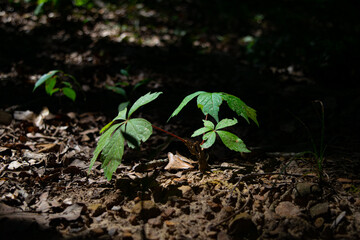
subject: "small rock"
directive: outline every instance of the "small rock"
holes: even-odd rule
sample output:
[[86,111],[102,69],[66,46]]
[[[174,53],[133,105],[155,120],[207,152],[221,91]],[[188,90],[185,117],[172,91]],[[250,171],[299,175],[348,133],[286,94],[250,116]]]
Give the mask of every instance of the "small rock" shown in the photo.
[[162,225],[162,221],[160,216],[157,216],[159,217],[149,219],[148,222],[149,224],[155,227],[161,227]]
[[106,209],[105,208],[103,205],[98,203],[99,204],[92,204],[86,207],[92,212],[93,212],[92,216],[95,217],[99,216],[100,215],[104,212],[105,212]]
[[166,220],[170,219],[175,212],[175,209],[173,208],[169,208],[165,209],[161,214],[161,217],[165,220]]
[[282,217],[289,218],[293,217],[297,217],[300,213],[300,211],[299,207],[288,201],[283,201],[285,202],[280,202],[278,206],[275,209],[275,213]]
[[339,203],[339,208],[343,211],[350,211],[349,204],[349,202],[345,199],[341,199]]
[[141,201],[135,204],[135,205],[132,210],[133,213],[141,215],[141,217],[147,219],[157,217],[161,212],[154,202],[150,200],[145,200],[147,201]]
[[312,194],[316,195],[321,193],[321,189],[320,188],[317,184],[306,182],[304,183],[299,183],[296,185],[295,192],[295,197],[306,197]]
[[104,234],[104,230],[101,228],[94,228],[92,229],[91,230],[92,234],[96,235],[94,236],[99,236]]
[[194,192],[191,187],[187,185],[184,185],[178,188],[182,193],[182,197],[187,199],[191,199],[194,194]]
[[310,214],[312,218],[314,218],[325,214],[328,213],[329,207],[327,202],[323,203],[316,204],[315,206],[314,206],[310,208]]
[[252,222],[251,217],[248,213],[244,212],[236,215],[232,221],[230,222],[229,227],[228,233],[231,235],[236,236],[237,239],[255,239],[259,236],[258,235],[257,229],[254,223]]
[[6,112],[2,111],[0,111],[0,124],[5,125],[9,125],[11,123],[12,119],[12,115]]
[[316,219],[314,223],[314,226],[317,228],[321,228],[323,226],[324,222],[324,218],[320,217]]

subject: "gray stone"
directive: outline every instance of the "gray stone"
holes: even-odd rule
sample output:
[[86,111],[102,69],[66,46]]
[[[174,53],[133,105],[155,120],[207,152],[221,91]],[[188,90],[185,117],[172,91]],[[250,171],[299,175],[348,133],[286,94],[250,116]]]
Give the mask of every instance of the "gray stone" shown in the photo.
[[327,202],[323,203],[316,204],[315,206],[314,206],[310,208],[310,214],[312,218],[313,218],[323,215],[327,214],[329,210],[329,206]]
[[285,202],[280,202],[278,206],[275,209],[275,213],[282,217],[290,218],[292,217],[296,217],[300,215],[300,211],[299,207],[288,201],[283,201]]

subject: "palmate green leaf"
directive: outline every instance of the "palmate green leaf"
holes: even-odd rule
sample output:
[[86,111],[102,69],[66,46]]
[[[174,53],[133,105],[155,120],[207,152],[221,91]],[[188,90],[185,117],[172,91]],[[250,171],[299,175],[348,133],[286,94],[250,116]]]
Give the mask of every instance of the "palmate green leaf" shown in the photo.
[[129,147],[134,148],[140,145],[141,141],[144,142],[151,136],[153,130],[152,127],[151,123],[144,119],[140,118],[129,119],[122,127],[121,125],[121,131],[123,131],[125,139],[126,137],[127,143]]
[[89,170],[89,172],[92,168],[95,162],[98,158],[103,149],[108,142],[113,132],[119,127],[120,127],[121,123],[119,123],[111,126],[107,131],[102,134],[97,144],[97,146],[93,153],[93,156],[90,163]]
[[114,131],[112,135],[105,144],[100,159],[102,162],[101,168],[104,170],[104,173],[108,181],[111,180],[112,174],[114,173],[121,162],[123,154],[124,154],[124,137],[119,129]]
[[222,98],[220,93],[210,93],[204,92],[199,95],[197,99],[197,104],[198,106],[202,111],[204,115],[210,114],[218,123],[219,121],[218,114],[220,105],[221,105],[223,99]]
[[193,133],[191,137],[195,137],[200,135],[204,133],[209,131],[214,130],[214,124],[210,121],[207,120],[203,120],[204,124],[204,127],[197,130]]
[[246,105],[242,100],[235,96],[225,93],[221,93],[221,97],[226,101],[230,109],[231,109],[236,112],[239,116],[242,116],[249,124],[249,118],[251,119],[259,126],[257,119],[256,110]]
[[220,130],[217,132],[220,138],[225,145],[227,147],[232,150],[239,152],[249,152],[251,151],[247,149],[245,144],[244,143],[240,138],[233,134],[229,132]]
[[201,147],[206,149],[207,148],[211,147],[215,142],[216,138],[216,133],[214,131],[210,131],[212,132],[209,132],[205,134],[204,133],[203,140],[205,141],[201,146]]
[[49,79],[45,82],[45,89],[46,93],[50,95],[50,97],[53,93],[53,88],[55,87],[56,83],[56,76],[53,77]]
[[189,102],[194,98],[199,95],[206,92],[203,91],[198,91],[185,97],[178,107],[176,108],[167,121],[167,122],[173,117],[177,115],[187,104]]
[[216,130],[231,126],[235,125],[238,121],[234,118],[235,119],[224,119],[222,120],[217,124],[215,128]]
[[207,127],[211,129],[214,129],[215,125],[210,121],[206,120],[203,120],[204,124],[204,127]]
[[75,101],[76,97],[76,93],[73,89],[68,87],[64,87],[63,89],[62,87],[62,91],[66,97],[70,98],[73,101]]
[[123,102],[118,105],[118,110],[119,112],[125,109],[125,107],[126,109],[128,105],[129,107],[130,101],[125,101],[127,102]]
[[53,70],[41,76],[40,78],[35,84],[33,91],[37,90],[35,89],[37,88],[49,79],[53,77],[53,76],[59,72],[62,72],[59,70]]
[[204,128],[201,128],[195,131],[194,132],[191,136],[191,137],[195,137],[205,133],[209,131],[213,130],[213,129],[206,127],[202,127]]
[[110,122],[100,130],[100,133],[102,133],[108,129],[115,121],[120,120],[126,120],[126,118],[127,108],[124,109],[118,113],[117,117],[116,117]]
[[134,103],[130,109],[128,114],[128,118],[130,118],[130,117],[134,111],[135,111],[140,107],[156,99],[162,92],[160,92],[150,93],[150,92],[145,95],[141,97]]

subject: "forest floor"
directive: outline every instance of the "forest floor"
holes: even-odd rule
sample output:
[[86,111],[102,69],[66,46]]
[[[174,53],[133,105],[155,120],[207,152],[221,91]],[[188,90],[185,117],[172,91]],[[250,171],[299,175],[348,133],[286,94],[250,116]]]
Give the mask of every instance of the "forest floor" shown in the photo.
[[[329,111],[335,111],[340,93],[317,85],[304,77],[289,72],[286,76],[268,75],[269,81],[263,81],[257,70],[247,65],[236,57],[221,53],[206,53],[206,42],[202,54],[166,41],[176,41],[177,34],[171,31],[161,36],[146,29],[134,36],[113,24],[123,15],[122,11],[114,12],[102,9],[89,15],[74,15],[64,20],[54,13],[35,18],[30,11],[19,12],[7,10],[0,12],[1,87],[0,164],[0,237],[6,239],[65,239],[327,239],[360,239],[360,180],[357,174],[360,154],[353,150],[360,144],[352,140],[351,129],[344,130],[346,137],[338,135],[339,129],[330,130],[335,139],[340,138],[344,145],[331,145],[324,161],[324,181],[319,181],[314,160],[310,155],[302,155],[298,149],[304,146],[301,132],[306,131],[296,125],[297,120],[286,116],[286,109],[295,110],[306,120],[314,118],[306,103],[319,97],[329,96]],[[168,160],[168,152],[189,156],[186,147],[157,131],[139,150],[125,150],[124,160],[110,181],[104,177],[98,161],[89,173],[89,164],[102,128],[114,117],[121,98],[104,87],[120,81],[127,81],[132,86],[146,77],[153,79],[138,91],[139,96],[149,91],[163,91],[167,102],[144,110],[141,116],[170,131],[185,136],[201,125],[201,115],[188,110],[183,117],[167,124],[163,123],[183,97],[197,90],[223,91],[236,94],[240,92],[262,116],[259,120],[261,127],[248,126],[238,129],[252,151],[248,154],[239,154],[218,146],[209,152],[210,171],[201,174],[197,167],[181,170],[172,168],[165,170]],[[49,97],[39,90],[32,92],[35,81],[43,74],[53,69],[61,69],[77,77],[82,86],[75,103],[60,97]],[[129,81],[119,73],[128,66],[133,75]],[[345,126],[350,109],[341,107]],[[346,94],[352,96],[356,91],[350,89]],[[340,127],[335,120],[328,125]],[[143,12],[147,17],[151,12]]]

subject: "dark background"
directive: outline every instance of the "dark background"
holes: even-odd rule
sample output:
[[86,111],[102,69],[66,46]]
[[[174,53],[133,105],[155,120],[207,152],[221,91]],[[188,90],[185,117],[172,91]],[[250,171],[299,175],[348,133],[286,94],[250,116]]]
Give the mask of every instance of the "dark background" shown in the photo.
[[[149,91],[164,91],[163,95],[155,103],[143,108],[143,114],[161,126],[165,126],[167,118],[186,95],[199,90],[218,92],[222,91],[236,95],[257,110],[260,127],[249,125],[240,119],[235,131],[249,146],[271,151],[303,151],[311,149],[306,129],[297,119],[302,120],[309,128],[315,139],[319,140],[321,123],[319,119],[320,107],[314,100],[321,100],[324,106],[326,133],[327,153],[348,154],[356,155],[360,146],[359,134],[359,80],[360,72],[359,63],[360,53],[359,42],[360,26],[358,1],[313,0],[295,1],[288,0],[266,1],[222,1],[218,0],[158,1],[94,1],[78,7],[72,5],[71,1],[61,1],[54,6],[51,2],[44,5],[42,16],[33,16],[37,3],[13,2],[1,0],[0,45],[0,108],[12,112],[18,104],[17,110],[32,110],[38,113],[43,106],[48,106],[53,113],[97,111],[106,114],[110,119],[115,116],[117,106],[122,100],[120,96],[104,88],[105,81],[115,82],[121,80],[120,69],[130,66],[130,74],[136,79],[147,77],[153,80],[149,84],[140,88],[134,95],[134,99]],[[75,103],[67,99],[47,96],[42,89],[32,92],[36,77],[54,69],[60,69],[75,76],[85,90]],[[182,136],[188,136],[201,125],[201,114],[193,102],[168,124],[173,131]],[[98,26],[99,22],[106,26],[122,26],[118,34],[132,32],[136,40],[117,41],[119,36],[101,36]],[[153,46],[145,45],[143,39],[149,36],[157,36],[162,40],[166,34],[172,39]],[[67,57],[75,52],[82,57],[79,61],[67,61]],[[224,104],[220,112],[222,117],[231,116]]]

